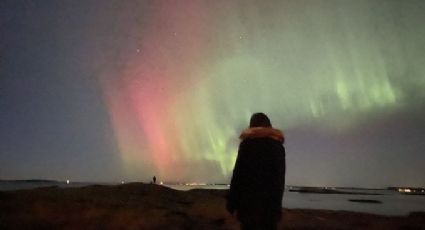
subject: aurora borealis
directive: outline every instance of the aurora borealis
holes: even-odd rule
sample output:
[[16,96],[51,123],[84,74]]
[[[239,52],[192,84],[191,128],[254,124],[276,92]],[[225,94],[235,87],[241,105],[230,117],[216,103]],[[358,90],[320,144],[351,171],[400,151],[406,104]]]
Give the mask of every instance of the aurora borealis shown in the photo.
[[287,183],[296,185],[363,186],[371,187],[405,185],[424,186],[425,112],[425,1],[340,1],[322,0],[312,1],[189,1],[42,1],[13,1],[0,3],[1,21],[0,56],[0,161],[7,166],[0,168],[0,178],[45,178],[93,181],[149,180],[153,175],[165,181],[210,182],[228,182],[236,155],[239,133],[245,128],[252,113],[262,111],[269,115],[274,126],[283,129],[286,137],[287,161]]

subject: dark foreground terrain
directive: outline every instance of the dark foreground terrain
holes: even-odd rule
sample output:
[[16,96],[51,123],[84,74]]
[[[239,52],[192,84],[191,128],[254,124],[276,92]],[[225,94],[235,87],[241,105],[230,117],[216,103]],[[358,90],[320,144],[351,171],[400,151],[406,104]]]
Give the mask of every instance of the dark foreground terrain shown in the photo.
[[[225,211],[225,190],[201,190],[179,191],[157,185],[137,183],[115,186],[102,186],[98,185],[79,188],[59,188],[55,187],[9,192],[0,192],[0,229],[197,229],[238,229],[238,222]],[[425,213],[414,213],[404,217],[393,217],[338,211],[306,210],[285,210],[280,228],[285,229],[425,229]]]

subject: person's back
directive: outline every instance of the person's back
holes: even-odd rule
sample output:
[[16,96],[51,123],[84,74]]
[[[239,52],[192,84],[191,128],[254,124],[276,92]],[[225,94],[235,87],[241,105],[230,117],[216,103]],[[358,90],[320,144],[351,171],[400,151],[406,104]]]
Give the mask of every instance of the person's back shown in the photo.
[[281,216],[282,204],[282,199],[284,187],[285,163],[285,150],[283,146],[283,135],[279,130],[273,129],[267,117],[263,114],[254,114],[253,117],[258,116],[262,119],[266,118],[267,123],[254,124],[251,118],[250,128],[244,131],[241,135],[241,141],[237,159],[233,173],[230,190],[228,195],[227,208],[232,213],[237,210],[237,216],[241,223],[243,229],[274,229]]

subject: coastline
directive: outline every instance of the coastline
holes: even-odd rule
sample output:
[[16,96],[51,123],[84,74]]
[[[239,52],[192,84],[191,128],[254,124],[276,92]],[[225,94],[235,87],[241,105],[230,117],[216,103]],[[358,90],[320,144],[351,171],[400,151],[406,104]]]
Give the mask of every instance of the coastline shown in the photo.
[[[225,195],[227,190],[194,189],[187,191],[181,191],[154,184],[131,183],[120,185],[94,185],[76,188],[68,188],[50,187],[25,190],[0,192],[0,229],[58,228],[63,229],[166,229],[238,229],[238,222],[225,209]],[[412,229],[425,229],[425,212],[412,213],[407,216],[389,216],[342,211],[299,209],[284,209],[280,228],[289,229],[397,229],[403,228]]]

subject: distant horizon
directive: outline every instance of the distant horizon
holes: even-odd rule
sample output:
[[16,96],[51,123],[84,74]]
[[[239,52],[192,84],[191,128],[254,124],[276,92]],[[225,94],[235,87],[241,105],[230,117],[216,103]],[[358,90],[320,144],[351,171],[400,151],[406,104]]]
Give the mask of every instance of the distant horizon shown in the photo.
[[[374,187],[364,186],[345,186],[317,185],[313,186],[309,185],[302,185],[286,184],[285,187],[302,187],[325,188],[346,188],[369,189],[377,189],[400,188],[425,188],[425,186],[413,186],[407,185],[399,186],[401,185],[395,186]],[[214,185],[230,185],[230,183],[224,183],[220,182],[214,183],[200,182],[178,181],[158,181],[155,184],[161,185],[161,182],[165,185],[180,185],[193,186]],[[153,181],[142,181],[132,180],[128,181],[124,180],[118,181],[93,181],[69,180],[69,183],[91,183],[96,184],[94,183],[116,184],[118,185],[124,183],[124,184],[131,183],[142,183],[149,184]],[[0,178],[0,181],[13,181],[20,182],[18,181],[37,182],[55,182],[66,183],[67,179],[63,180],[47,179],[8,179]]]

